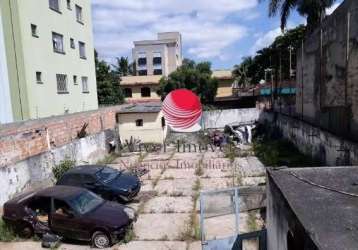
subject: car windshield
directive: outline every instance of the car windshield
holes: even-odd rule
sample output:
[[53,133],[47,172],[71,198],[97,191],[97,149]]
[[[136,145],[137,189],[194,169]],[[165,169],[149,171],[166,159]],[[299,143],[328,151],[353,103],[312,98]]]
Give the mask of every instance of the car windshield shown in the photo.
[[96,208],[104,202],[104,200],[98,196],[91,192],[85,191],[87,192],[82,192],[82,193],[71,200],[69,202],[71,206],[76,212],[80,214],[84,214],[89,212]]
[[97,172],[97,174],[96,174],[99,180],[105,183],[108,183],[114,180],[120,173],[120,172],[114,169],[105,167],[106,168],[104,168]]

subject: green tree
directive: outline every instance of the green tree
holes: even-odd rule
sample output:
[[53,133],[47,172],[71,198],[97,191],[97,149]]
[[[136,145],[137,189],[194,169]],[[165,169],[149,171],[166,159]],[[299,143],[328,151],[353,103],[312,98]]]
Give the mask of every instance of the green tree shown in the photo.
[[116,73],[112,71],[110,66],[103,60],[99,60],[97,52],[95,50],[95,62],[97,81],[97,90],[98,100],[100,105],[114,105],[123,103],[124,98],[120,84],[120,79]]
[[265,69],[273,69],[276,80],[286,80],[291,79],[290,64],[293,70],[296,64],[296,57],[295,50],[301,46],[301,42],[305,35],[305,26],[301,25],[288,31],[282,35],[277,37],[271,45],[256,52],[256,56],[244,58],[242,62],[234,67],[233,74],[241,86],[247,86],[247,84],[257,85],[262,79],[265,79]]
[[[297,10],[299,14],[307,18],[307,24],[309,29],[319,24],[321,20],[325,15],[326,8],[331,7],[337,0],[269,0],[269,17],[276,16],[280,11],[281,23],[281,29],[284,30],[286,26],[288,18],[290,15],[292,10]],[[266,0],[260,0],[261,3]]]
[[115,69],[113,70],[117,75],[121,76],[125,76],[132,75],[133,73],[133,65],[129,63],[128,57],[122,57],[118,58],[117,56],[116,60],[116,64],[112,64],[112,67]]
[[160,85],[158,90],[158,94],[164,99],[167,94],[176,89],[185,88],[191,90],[195,93],[200,97],[202,103],[207,104],[213,103],[217,92],[218,84],[218,80],[212,77],[211,64],[210,62],[204,62],[196,63],[189,59],[183,59],[183,65],[173,72],[167,77],[163,77],[160,81]]
[[251,85],[251,77],[249,77],[250,71],[252,67],[253,63],[253,58],[251,57],[245,57],[240,65],[236,65],[234,66],[233,75],[234,75],[239,86],[244,87]]

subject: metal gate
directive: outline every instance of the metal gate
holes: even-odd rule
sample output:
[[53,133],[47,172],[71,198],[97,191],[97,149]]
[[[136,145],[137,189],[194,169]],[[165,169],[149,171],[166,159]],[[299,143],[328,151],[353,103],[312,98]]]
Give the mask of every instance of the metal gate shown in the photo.
[[244,250],[265,250],[265,245],[261,242],[266,242],[266,238],[262,233],[265,224],[257,225],[257,221],[261,221],[260,218],[264,219],[260,213],[265,207],[265,187],[240,187],[215,191],[203,191],[200,195],[200,221],[202,248],[204,250],[229,250],[233,249]]

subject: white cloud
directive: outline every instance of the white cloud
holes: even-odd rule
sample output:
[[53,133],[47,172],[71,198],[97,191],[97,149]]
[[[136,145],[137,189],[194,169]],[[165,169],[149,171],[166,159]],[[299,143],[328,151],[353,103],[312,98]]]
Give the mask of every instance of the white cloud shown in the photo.
[[265,34],[257,34],[254,36],[258,38],[257,39],[255,43],[251,48],[250,50],[250,54],[252,55],[256,54],[257,51],[263,48],[268,46],[274,41],[276,37],[282,34],[281,28],[278,28],[271,30]]
[[331,15],[338,7],[340,4],[341,3],[336,3],[334,4],[329,8],[326,9],[326,13],[327,15]]
[[95,45],[101,57],[105,59],[110,60],[117,56],[126,56],[130,55],[134,40],[155,39],[157,32],[170,31],[178,31],[182,33],[183,37],[184,46],[186,53],[195,58],[204,59],[219,58],[227,58],[227,55],[223,56],[225,49],[237,42],[247,35],[247,29],[243,26],[237,23],[231,23],[226,19],[230,14],[245,13],[257,6],[258,1],[256,0],[182,0],[92,0],[93,8],[93,22],[95,34]]

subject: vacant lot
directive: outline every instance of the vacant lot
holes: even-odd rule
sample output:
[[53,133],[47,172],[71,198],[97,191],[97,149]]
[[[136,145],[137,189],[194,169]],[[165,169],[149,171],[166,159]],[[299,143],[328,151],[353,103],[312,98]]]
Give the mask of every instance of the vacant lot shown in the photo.
[[[136,200],[129,205],[137,210],[139,217],[133,228],[132,238],[130,242],[114,245],[112,249],[124,250],[159,249],[191,249],[201,249],[199,219],[199,193],[203,190],[211,190],[227,188],[239,185],[256,185],[265,182],[265,170],[262,164],[254,157],[235,158],[233,162],[224,157],[223,153],[219,152],[191,153],[178,153],[173,150],[165,153],[152,153],[146,154],[128,153],[115,160],[111,166],[120,169],[125,169],[140,164],[149,168],[150,172],[142,177],[142,189]],[[235,218],[232,214],[213,218],[207,221],[207,236],[212,238],[230,236],[234,234],[235,226]],[[252,231],[260,227],[261,221],[258,214],[240,213],[240,233]],[[0,243],[0,249],[15,250],[25,249],[29,250],[36,249],[41,249],[40,242],[27,241],[28,242]],[[90,249],[89,245],[78,245],[62,244],[59,249],[67,250],[78,249]]]

